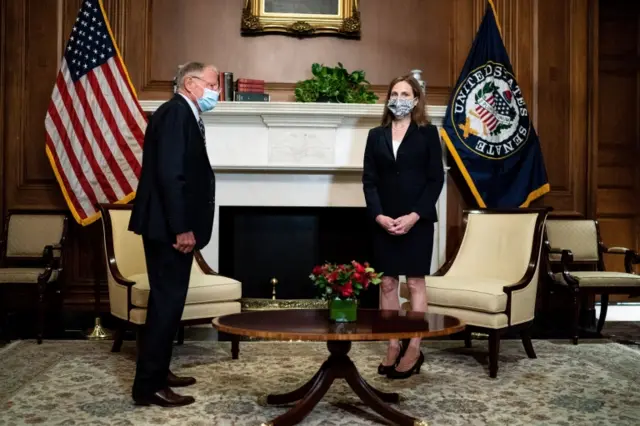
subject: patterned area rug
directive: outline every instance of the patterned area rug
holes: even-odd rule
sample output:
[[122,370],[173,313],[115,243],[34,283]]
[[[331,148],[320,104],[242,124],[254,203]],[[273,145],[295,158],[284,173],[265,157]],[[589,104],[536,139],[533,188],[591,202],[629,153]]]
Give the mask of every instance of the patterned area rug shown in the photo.
[[[284,407],[264,407],[259,404],[259,397],[270,391],[293,389],[310,378],[327,356],[326,345],[316,343],[262,342],[241,343],[240,360],[232,361],[227,342],[188,342],[174,351],[173,371],[196,376],[199,382],[186,390],[196,397],[196,404],[178,409],[133,406],[129,397],[135,366],[134,344],[126,342],[120,354],[109,353],[110,342],[66,341],[50,341],[40,345],[24,341],[0,349],[0,425],[44,424],[51,425],[180,425],[188,426],[213,425],[258,425],[284,412]],[[640,416],[640,352],[615,343],[585,343],[575,346],[562,342],[534,341],[538,359],[527,359],[519,341],[502,341],[498,379],[489,379],[487,371],[487,341],[474,341],[474,349],[461,348],[462,342],[448,341],[423,343],[426,360],[421,373],[403,381],[390,381],[377,375],[376,369],[385,348],[383,343],[354,343],[351,355],[363,376],[373,385],[383,390],[399,392],[405,398],[396,407],[433,425],[638,425]],[[387,424],[364,406],[342,381],[338,381],[302,424],[330,426]]]

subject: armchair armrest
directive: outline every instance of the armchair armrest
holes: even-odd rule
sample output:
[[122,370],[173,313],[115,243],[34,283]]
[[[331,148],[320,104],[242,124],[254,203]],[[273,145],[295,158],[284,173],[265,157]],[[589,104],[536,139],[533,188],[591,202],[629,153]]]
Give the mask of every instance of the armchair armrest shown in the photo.
[[633,266],[633,265],[640,264],[640,254],[632,250],[628,250],[625,254],[625,269],[627,273],[634,273]]
[[108,272],[116,283],[126,287],[129,291],[127,300],[130,300],[130,292],[135,282],[127,279],[123,276],[119,270],[116,258],[112,233],[111,220],[108,210],[105,209],[105,205],[99,204],[102,217],[103,225],[103,230],[105,237],[105,252],[108,268]]
[[43,254],[43,258],[45,262],[49,265],[49,264],[53,264],[56,259],[54,256],[54,251],[58,251],[61,253],[60,254],[57,259],[61,258],[62,254],[62,246],[59,244],[51,244],[53,245],[48,245],[44,247]]
[[5,257],[5,240],[2,239],[2,237],[0,237],[0,266],[3,266],[4,261]]
[[[578,287],[578,281],[571,275],[569,267],[573,262],[573,254],[571,250],[554,247],[551,247],[550,243],[548,240],[544,242],[545,248],[548,254],[557,254],[561,255],[560,264],[561,262],[563,277],[569,286],[573,289]],[[547,274],[553,279],[553,274],[550,270]]]
[[205,275],[220,275],[208,265],[206,261],[202,255],[200,251],[195,251],[194,254],[195,261],[197,262],[198,266],[202,271]]
[[604,253],[611,254],[625,254],[629,251],[633,251],[629,249],[624,247],[607,247],[603,245],[601,245],[602,250]]
[[625,247],[617,246],[613,247],[609,247],[606,245],[601,241],[600,242],[599,240],[598,245],[599,250],[603,253],[610,254],[625,254],[629,251],[633,251]]
[[549,241],[547,240],[544,241],[545,250],[546,250],[548,254],[561,254],[563,253],[563,249],[554,247],[551,246]]
[[[62,265],[61,261],[62,255],[62,247],[60,244],[46,245],[43,250],[43,258],[45,265],[45,270],[39,275],[38,280],[41,285],[46,284],[49,280],[54,270],[62,271]],[[57,257],[54,256],[54,250],[60,251],[60,255]]]
[[[47,282],[55,269],[60,273],[62,270],[62,246],[59,244],[52,244],[44,247],[43,252],[43,258],[45,265],[45,270],[39,277],[39,281],[43,282]],[[60,253],[58,257],[54,256],[54,251],[59,251]]]
[[110,259],[108,263],[109,269],[111,274],[113,278],[117,283],[127,287],[132,287],[136,283],[123,277],[118,268],[115,259]]
[[603,253],[610,254],[624,255],[625,272],[630,273],[634,273],[633,269],[633,265],[640,263],[640,254],[631,249],[623,247],[608,247],[601,242],[599,244],[600,249]]
[[562,274],[564,279],[571,289],[576,290],[579,286],[579,282],[575,277],[571,275],[569,267],[573,261],[573,254],[571,250],[567,249],[555,249],[556,251],[559,250],[561,256]]
[[123,277],[118,268],[114,253],[112,247],[109,247],[107,251],[108,263],[109,272],[115,281],[119,284],[130,288],[136,283]]

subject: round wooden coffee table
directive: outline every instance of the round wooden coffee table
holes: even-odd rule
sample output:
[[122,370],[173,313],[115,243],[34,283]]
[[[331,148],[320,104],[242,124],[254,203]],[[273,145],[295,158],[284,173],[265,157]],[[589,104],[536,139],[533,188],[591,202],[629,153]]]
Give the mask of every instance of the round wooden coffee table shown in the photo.
[[267,404],[279,405],[297,402],[291,409],[265,424],[272,426],[293,425],[299,423],[323,397],[335,379],[345,379],[351,388],[364,403],[394,424],[404,426],[425,425],[422,421],[402,413],[391,407],[386,403],[397,403],[400,396],[396,393],[385,393],[374,388],[363,379],[348,355],[352,341],[374,341],[394,339],[406,339],[414,337],[433,337],[454,334],[464,329],[464,325],[458,318],[436,314],[397,311],[359,310],[356,323],[330,323],[328,309],[296,309],[246,312],[222,316],[214,319],[213,324],[219,331],[236,335],[281,340],[326,341],[330,355],[310,381],[294,391],[282,394],[271,394],[267,396]]

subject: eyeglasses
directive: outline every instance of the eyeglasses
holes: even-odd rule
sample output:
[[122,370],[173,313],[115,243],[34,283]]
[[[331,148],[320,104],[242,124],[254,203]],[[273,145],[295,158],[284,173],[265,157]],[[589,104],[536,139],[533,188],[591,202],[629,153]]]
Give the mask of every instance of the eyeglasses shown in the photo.
[[190,77],[203,81],[209,89],[215,90],[217,89],[219,84],[217,81],[214,83],[209,82],[202,78],[197,76],[190,76]]

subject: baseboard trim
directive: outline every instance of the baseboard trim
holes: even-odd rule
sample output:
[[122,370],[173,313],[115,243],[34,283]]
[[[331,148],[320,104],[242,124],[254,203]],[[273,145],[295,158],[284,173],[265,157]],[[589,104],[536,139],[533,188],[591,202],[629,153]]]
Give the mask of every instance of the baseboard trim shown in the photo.
[[[640,304],[618,304],[614,305],[610,304],[607,311],[606,322],[634,321],[640,321]],[[596,312],[596,317],[599,317],[600,313],[600,305],[596,304],[595,308]]]

